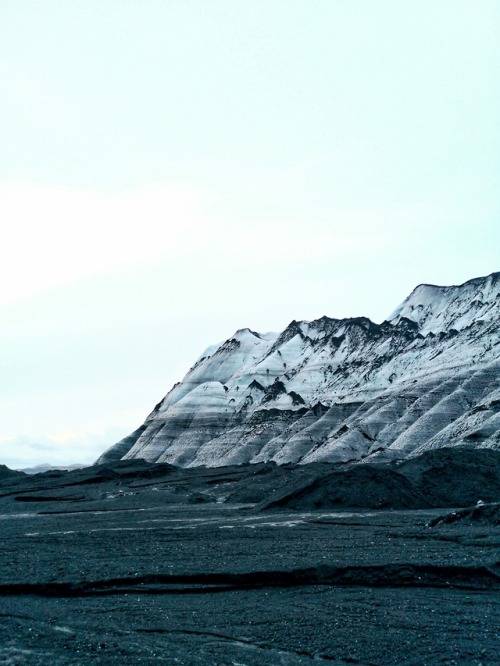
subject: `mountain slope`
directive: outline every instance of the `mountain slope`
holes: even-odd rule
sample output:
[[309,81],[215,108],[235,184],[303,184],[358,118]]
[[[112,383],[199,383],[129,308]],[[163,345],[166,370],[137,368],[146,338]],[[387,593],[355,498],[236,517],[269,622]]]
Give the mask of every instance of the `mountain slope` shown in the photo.
[[262,334],[244,328],[220,345],[207,349],[179,384],[160,402],[139,429],[103,454],[98,462],[135,458],[184,466],[215,466],[272,460],[281,464],[326,461],[404,459],[431,449],[460,445],[500,449],[500,338],[499,334],[500,272],[455,286],[420,285],[380,326],[363,317],[338,320],[326,317],[310,322],[293,320],[283,332]]

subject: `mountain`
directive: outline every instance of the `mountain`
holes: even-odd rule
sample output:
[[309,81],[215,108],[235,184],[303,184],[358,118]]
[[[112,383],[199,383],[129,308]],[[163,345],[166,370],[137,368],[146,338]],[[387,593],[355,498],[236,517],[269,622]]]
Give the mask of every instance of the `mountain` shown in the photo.
[[430,450],[453,446],[500,449],[500,272],[455,286],[419,285],[381,325],[365,317],[333,319],[326,316],[314,321],[292,321],[282,333],[257,333],[245,327],[221,344],[209,347],[135,432],[109,449],[97,460],[100,464],[123,459],[142,458],[151,462],[165,462],[183,467],[214,466],[270,461],[290,463],[403,460]]
[[22,468],[20,471],[24,472],[26,474],[31,475],[48,472],[49,471],[71,471],[77,469],[81,469],[86,466],[82,464],[75,464],[64,466],[51,465],[50,463],[43,463],[38,465],[26,468]]

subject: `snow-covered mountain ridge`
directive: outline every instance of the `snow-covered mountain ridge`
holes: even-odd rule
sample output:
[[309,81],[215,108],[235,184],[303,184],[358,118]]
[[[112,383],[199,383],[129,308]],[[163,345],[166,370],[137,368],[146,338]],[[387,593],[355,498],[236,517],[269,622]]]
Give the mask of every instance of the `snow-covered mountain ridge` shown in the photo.
[[500,272],[455,286],[419,285],[380,326],[364,317],[337,319],[323,317],[314,321],[292,321],[283,332],[262,334],[243,328],[222,344],[209,347],[180,382],[160,402],[139,429],[104,453],[98,462],[135,458],[184,466],[216,466],[273,460],[280,464],[354,460],[369,461],[407,458],[429,449],[458,445],[500,449]]

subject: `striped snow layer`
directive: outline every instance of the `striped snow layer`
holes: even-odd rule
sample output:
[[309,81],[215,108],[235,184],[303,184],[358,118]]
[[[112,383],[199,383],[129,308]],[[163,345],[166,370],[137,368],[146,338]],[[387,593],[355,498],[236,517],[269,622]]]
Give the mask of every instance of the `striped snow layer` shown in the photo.
[[378,326],[365,317],[336,320],[326,317],[313,321],[292,321],[282,333],[261,334],[244,328],[223,343],[207,350],[134,433],[107,451],[97,462],[135,458],[184,466],[216,466],[273,460],[280,464],[356,460],[368,462],[407,458],[432,449],[457,445],[500,449],[500,272],[486,277],[473,279],[460,286],[442,287],[430,285],[419,285],[388,320]]

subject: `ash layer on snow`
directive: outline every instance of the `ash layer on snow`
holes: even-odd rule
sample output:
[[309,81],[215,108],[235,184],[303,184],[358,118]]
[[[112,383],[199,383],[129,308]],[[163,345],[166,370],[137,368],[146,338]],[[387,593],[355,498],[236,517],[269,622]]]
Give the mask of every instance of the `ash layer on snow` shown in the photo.
[[283,332],[262,334],[246,328],[240,330],[222,344],[208,349],[136,431],[100,456],[98,463],[140,458],[152,462],[165,462],[184,467],[207,466],[211,467],[273,461],[281,465],[320,462],[376,462],[407,459],[425,452],[452,446],[500,449],[500,339],[499,332],[500,272],[455,286],[419,285],[382,325],[363,317],[344,319],[321,318],[311,322],[293,320]]

